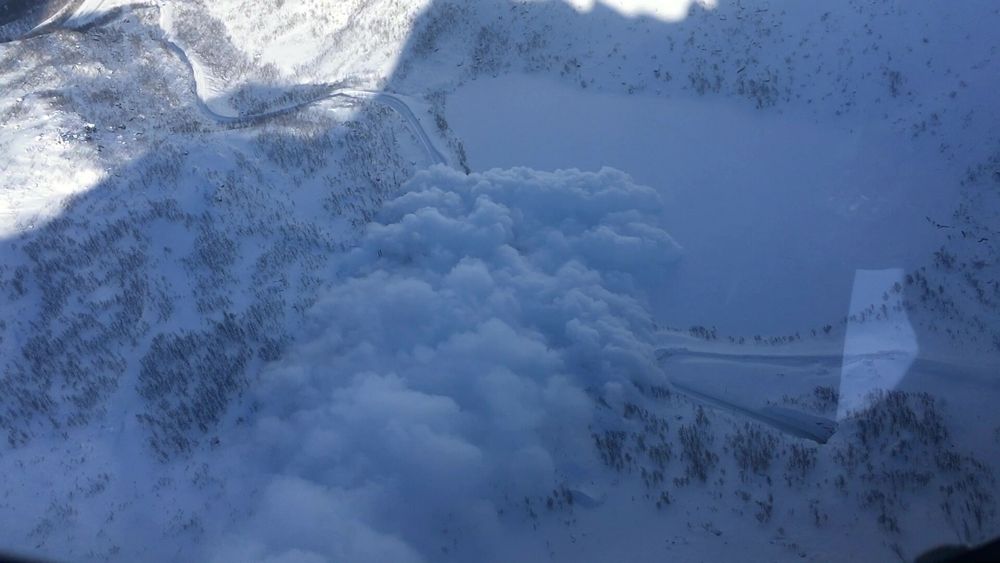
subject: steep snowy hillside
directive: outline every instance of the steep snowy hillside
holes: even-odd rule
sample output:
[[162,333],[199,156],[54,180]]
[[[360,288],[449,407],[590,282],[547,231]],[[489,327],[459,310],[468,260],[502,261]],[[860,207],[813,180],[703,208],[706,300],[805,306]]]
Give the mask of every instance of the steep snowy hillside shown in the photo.
[[977,544],[1000,533],[1000,264],[1000,134],[1000,7],[990,0],[801,2],[786,0],[196,0],[25,2],[0,2],[0,433],[0,549],[56,560],[415,561],[910,560],[937,544]]

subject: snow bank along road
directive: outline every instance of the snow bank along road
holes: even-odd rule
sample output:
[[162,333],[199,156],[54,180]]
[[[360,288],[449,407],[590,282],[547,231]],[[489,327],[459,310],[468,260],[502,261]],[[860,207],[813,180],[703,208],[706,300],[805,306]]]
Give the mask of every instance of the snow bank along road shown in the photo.
[[351,88],[336,84],[310,84],[301,86],[315,86],[318,92],[306,100],[256,114],[227,114],[212,108],[204,94],[210,90],[205,83],[210,76],[175,40],[170,32],[170,8],[157,3],[149,4],[131,4],[105,9],[108,0],[71,0],[49,18],[20,38],[24,39],[63,29],[84,29],[101,23],[110,17],[116,17],[123,9],[155,7],[159,13],[159,21],[163,34],[161,41],[168,50],[178,56],[191,72],[199,110],[211,120],[226,126],[247,126],[259,124],[278,116],[291,113],[325,100],[342,99],[379,103],[391,109],[401,117],[421,144],[432,163],[450,165],[448,158],[437,148],[417,114],[411,107],[413,102],[405,96],[392,93]]

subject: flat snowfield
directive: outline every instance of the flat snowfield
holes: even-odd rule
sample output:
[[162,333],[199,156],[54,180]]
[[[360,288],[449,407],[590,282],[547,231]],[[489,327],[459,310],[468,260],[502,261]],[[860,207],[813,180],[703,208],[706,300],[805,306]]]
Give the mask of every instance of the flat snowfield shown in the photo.
[[671,326],[714,325],[729,333],[781,333],[819,326],[848,313],[855,271],[860,269],[913,268],[924,264],[939,236],[925,218],[941,215],[956,199],[955,174],[936,154],[914,146],[887,125],[861,117],[819,120],[805,111],[759,111],[747,103],[719,98],[660,97],[598,93],[527,75],[478,80],[458,89],[448,106],[448,120],[465,145],[471,167],[476,170],[523,165],[544,170],[575,168],[592,171],[608,165],[629,173],[639,184],[652,186],[666,197],[664,223],[684,250],[683,258],[653,297],[658,318]]

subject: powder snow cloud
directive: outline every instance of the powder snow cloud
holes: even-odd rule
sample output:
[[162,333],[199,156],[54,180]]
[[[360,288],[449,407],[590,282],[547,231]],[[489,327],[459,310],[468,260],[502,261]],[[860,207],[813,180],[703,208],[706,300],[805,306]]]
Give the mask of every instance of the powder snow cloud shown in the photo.
[[[331,273],[334,285],[313,307],[292,351],[265,371],[255,399],[260,405],[247,447],[233,453],[248,463],[265,467],[252,496],[251,523],[214,546],[216,559],[394,561],[425,560],[443,552],[501,554],[517,544],[501,515],[507,498],[519,499],[577,479],[593,453],[587,428],[594,411],[588,392],[653,377],[652,322],[643,296],[678,256],[681,249],[657,222],[662,203],[656,193],[615,170],[539,172],[522,168],[465,175],[441,166],[418,174],[395,199],[387,202],[359,245]],[[440,546],[441,530],[449,528],[460,541]]]

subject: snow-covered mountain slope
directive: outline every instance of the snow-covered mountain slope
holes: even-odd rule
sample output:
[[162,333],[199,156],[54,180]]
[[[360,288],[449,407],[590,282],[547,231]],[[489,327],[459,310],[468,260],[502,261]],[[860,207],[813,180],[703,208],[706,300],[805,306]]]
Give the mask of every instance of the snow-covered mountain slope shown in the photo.
[[5,549],[61,560],[416,561],[904,560],[942,543],[976,543],[997,534],[1000,455],[1000,256],[999,9],[991,1],[792,1],[240,0],[82,0],[0,13],[0,240],[0,519]]

